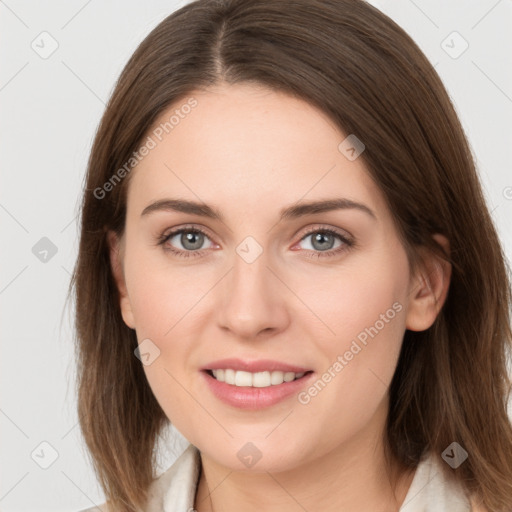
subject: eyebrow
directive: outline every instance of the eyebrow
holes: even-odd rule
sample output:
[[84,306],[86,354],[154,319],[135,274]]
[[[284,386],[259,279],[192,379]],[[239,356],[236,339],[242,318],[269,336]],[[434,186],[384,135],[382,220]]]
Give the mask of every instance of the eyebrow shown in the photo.
[[[353,209],[358,210],[367,214],[376,220],[376,214],[366,205],[344,198],[335,198],[317,201],[299,203],[283,208],[280,212],[279,217],[280,221],[293,219],[312,214],[317,214],[331,211]],[[141,214],[142,217],[158,211],[173,211],[197,215],[225,222],[223,216],[219,210],[206,204],[182,199],[162,199],[154,202],[145,207]]]

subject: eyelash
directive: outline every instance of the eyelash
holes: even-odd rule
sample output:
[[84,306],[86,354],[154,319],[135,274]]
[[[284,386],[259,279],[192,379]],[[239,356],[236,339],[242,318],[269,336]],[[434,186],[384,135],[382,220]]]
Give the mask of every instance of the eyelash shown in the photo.
[[[308,257],[318,259],[320,258],[336,256],[342,252],[349,250],[355,246],[355,242],[351,239],[339,232],[329,228],[320,228],[316,227],[309,230],[303,235],[300,241],[304,240],[308,236],[315,233],[329,234],[337,237],[344,244],[338,248],[325,251],[313,251],[309,253]],[[160,235],[157,240],[157,245],[162,245],[163,247],[165,243],[176,235],[184,232],[189,233],[202,233],[205,237],[210,238],[208,234],[200,228],[194,227],[183,227],[166,234]],[[200,255],[201,250],[187,251],[178,250],[170,246],[163,249],[172,253],[179,257],[185,258],[201,256]]]

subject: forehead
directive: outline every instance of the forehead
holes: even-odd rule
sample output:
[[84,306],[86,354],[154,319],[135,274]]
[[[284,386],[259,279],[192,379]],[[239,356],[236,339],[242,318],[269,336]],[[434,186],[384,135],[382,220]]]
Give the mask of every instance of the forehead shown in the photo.
[[345,149],[347,134],[342,133],[326,114],[303,100],[259,86],[245,84],[218,86],[204,90],[198,90],[175,102],[161,114],[148,132],[146,141],[152,147],[133,169],[128,194],[128,205],[140,212],[150,201],[177,196],[198,200],[225,207],[243,206],[247,209],[264,204],[268,207],[297,202],[302,199],[342,197],[355,200],[364,200],[373,204],[374,209],[385,208],[380,192],[366,171],[362,158],[348,159]]

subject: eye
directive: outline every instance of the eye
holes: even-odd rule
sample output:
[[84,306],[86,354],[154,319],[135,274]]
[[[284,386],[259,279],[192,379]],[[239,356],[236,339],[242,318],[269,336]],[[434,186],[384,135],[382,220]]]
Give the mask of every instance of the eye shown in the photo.
[[[301,242],[310,239],[310,243],[311,249],[307,248],[309,250],[314,251],[307,257],[319,258],[333,256],[345,251],[354,246],[354,241],[347,235],[330,228],[314,228],[309,230],[306,235],[302,237]],[[336,238],[340,242],[336,246]]]
[[[163,246],[164,250],[184,258],[201,256],[202,251],[211,248],[215,246],[206,232],[199,228],[186,226],[161,235],[158,239],[157,244]],[[316,227],[308,231],[300,240],[299,244],[307,239],[311,240],[310,244],[311,248],[306,248],[308,253],[307,257],[314,258],[328,257],[337,255],[352,248],[355,244],[354,240],[347,234],[328,228],[320,228]],[[210,241],[210,247],[203,247],[206,240]]]
[[[198,228],[192,228],[184,227],[163,235],[159,239],[158,244],[164,246],[164,249],[173,253],[181,257],[199,256],[198,251],[202,250],[205,239],[209,240],[208,235],[202,230]],[[183,249],[179,248],[176,248],[176,244],[180,244]],[[210,247],[206,247],[207,250]]]

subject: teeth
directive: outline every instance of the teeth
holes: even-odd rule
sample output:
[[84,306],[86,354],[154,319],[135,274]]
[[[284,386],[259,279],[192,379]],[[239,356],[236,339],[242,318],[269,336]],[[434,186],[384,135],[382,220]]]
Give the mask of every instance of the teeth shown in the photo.
[[276,371],[271,372],[267,371],[252,373],[244,371],[236,371],[232,369],[218,369],[216,370],[212,370],[213,375],[218,381],[237,386],[252,387],[268,387],[272,385],[278,385],[284,382],[289,382],[302,377],[306,372],[299,373]]

